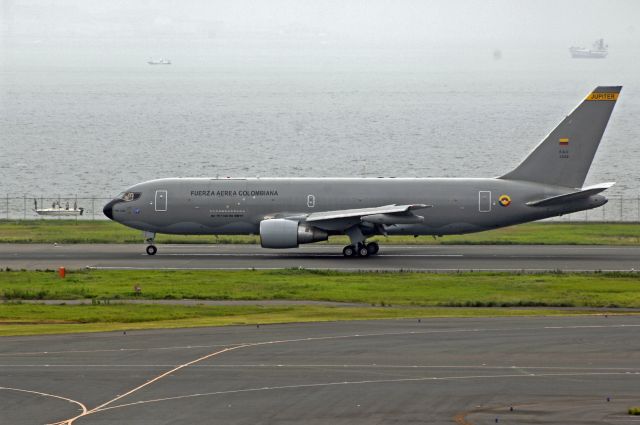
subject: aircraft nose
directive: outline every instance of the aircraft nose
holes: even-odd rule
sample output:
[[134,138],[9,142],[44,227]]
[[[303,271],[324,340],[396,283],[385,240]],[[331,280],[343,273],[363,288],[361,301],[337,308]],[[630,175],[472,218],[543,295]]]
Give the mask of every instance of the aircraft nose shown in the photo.
[[113,206],[115,202],[115,200],[112,200],[104,206],[103,211],[104,215],[110,219],[113,220]]

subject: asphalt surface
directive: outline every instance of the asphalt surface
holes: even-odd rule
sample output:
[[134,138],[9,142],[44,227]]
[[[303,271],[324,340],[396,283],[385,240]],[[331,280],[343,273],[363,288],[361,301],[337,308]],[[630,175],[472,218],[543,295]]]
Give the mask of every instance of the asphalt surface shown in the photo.
[[204,328],[27,337],[0,337],[0,424],[52,424],[81,415],[73,424],[405,424],[481,424],[498,423],[591,424],[635,424],[638,419],[625,414],[628,407],[640,404],[640,316],[585,316],[545,318],[440,319],[373,321]]
[[291,250],[267,250],[254,245],[158,245],[158,252],[154,257],[145,254],[143,245],[121,244],[52,245],[46,244],[0,244],[0,267],[16,269],[53,269],[63,266],[72,269],[85,268],[150,269],[261,269],[301,267],[308,268],[350,270],[423,270],[444,271],[467,270],[509,270],[544,271],[553,270],[576,271],[621,271],[640,270],[640,246],[616,247],[612,246],[496,245],[468,245],[404,246],[382,245],[378,256],[366,258],[346,258],[341,255],[341,246],[319,245],[307,245]]

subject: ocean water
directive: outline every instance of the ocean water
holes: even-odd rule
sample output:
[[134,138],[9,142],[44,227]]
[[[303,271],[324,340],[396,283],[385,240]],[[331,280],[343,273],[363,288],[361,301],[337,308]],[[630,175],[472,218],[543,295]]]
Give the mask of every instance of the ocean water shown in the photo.
[[33,49],[10,61],[6,55],[0,73],[0,196],[50,197],[54,196],[111,197],[130,185],[149,179],[176,176],[352,176],[488,177],[503,174],[516,165],[594,86],[620,84],[624,87],[586,183],[618,182],[607,194],[635,198],[639,195],[640,123],[640,67],[638,51],[614,52],[605,60],[572,60],[566,49],[504,50],[502,59],[494,60],[491,49],[412,49],[358,48],[269,49],[256,47],[239,52],[229,49],[198,46],[169,52],[172,66],[148,66],[143,52],[111,49],[95,53],[85,62],[77,57],[41,60]]

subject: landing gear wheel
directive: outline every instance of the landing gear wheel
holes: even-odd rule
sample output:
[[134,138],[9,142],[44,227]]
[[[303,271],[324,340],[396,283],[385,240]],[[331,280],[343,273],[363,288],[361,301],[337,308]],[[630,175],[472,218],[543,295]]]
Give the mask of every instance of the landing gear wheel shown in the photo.
[[156,254],[157,250],[157,247],[154,245],[148,245],[146,248],[146,253],[151,256]]
[[367,244],[367,249],[369,253],[369,255],[375,255],[377,254],[379,250],[379,246],[378,243],[374,242],[370,242],[372,243]]
[[351,257],[356,255],[356,251],[354,246],[352,245],[348,245],[343,248],[343,255],[346,257]]
[[361,244],[358,249],[358,256],[363,257],[368,257],[370,254],[368,249],[366,245],[362,244]]

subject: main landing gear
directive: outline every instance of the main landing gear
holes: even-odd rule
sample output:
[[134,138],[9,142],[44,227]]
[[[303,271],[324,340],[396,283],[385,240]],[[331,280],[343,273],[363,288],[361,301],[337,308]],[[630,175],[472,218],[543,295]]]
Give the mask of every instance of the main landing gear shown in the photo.
[[343,254],[346,257],[368,257],[377,254],[379,250],[379,245],[375,242],[367,243],[361,229],[357,224],[345,230],[346,235],[350,238],[351,245],[344,247]]
[[372,255],[376,255],[379,250],[379,245],[375,242],[367,243],[360,243],[356,246],[352,245],[345,246],[343,249],[343,255],[346,257],[368,257]]
[[155,255],[157,251],[157,247],[154,245],[155,233],[151,232],[146,232],[145,230],[144,234],[145,242],[148,244],[146,248],[146,253],[151,256]]

